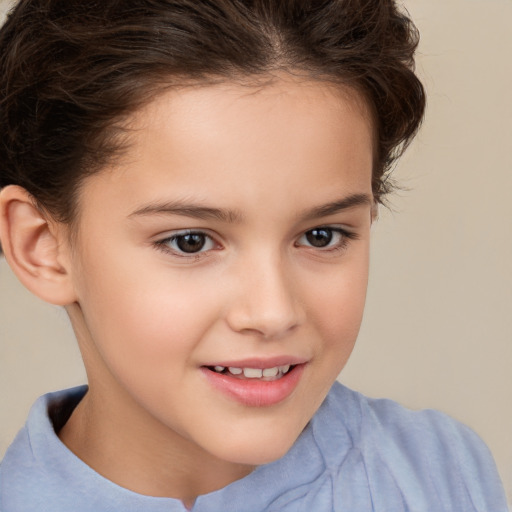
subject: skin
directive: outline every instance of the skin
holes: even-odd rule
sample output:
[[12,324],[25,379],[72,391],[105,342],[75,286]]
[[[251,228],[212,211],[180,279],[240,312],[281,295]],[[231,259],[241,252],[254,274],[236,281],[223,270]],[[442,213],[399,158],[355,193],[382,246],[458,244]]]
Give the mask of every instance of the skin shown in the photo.
[[[190,506],[197,496],[220,488],[250,473],[254,467],[277,459],[287,452],[322,402],[353,349],[362,318],[367,285],[370,232],[373,209],[371,182],[373,152],[371,123],[363,104],[354,93],[323,83],[281,77],[262,87],[237,84],[210,85],[166,92],[132,119],[131,145],[121,161],[86,180],[79,196],[79,232],[73,248],[59,235],[62,225],[51,228],[60,241],[61,263],[72,298],[66,306],[78,339],[88,375],[89,391],[59,434],[62,441],[93,469],[120,485],[142,494],[179,498]],[[304,359],[303,373],[291,395],[275,405],[257,407],[239,403],[213,387],[200,368],[213,362],[282,356]],[[175,242],[156,244],[189,228],[209,235],[202,252],[180,255]],[[305,234],[318,227],[346,230],[347,236],[332,231],[333,239],[327,247],[314,247]],[[358,195],[360,204],[326,213],[319,208]],[[198,215],[193,205],[229,211],[220,216]],[[163,204],[187,205],[188,211],[151,211]]]

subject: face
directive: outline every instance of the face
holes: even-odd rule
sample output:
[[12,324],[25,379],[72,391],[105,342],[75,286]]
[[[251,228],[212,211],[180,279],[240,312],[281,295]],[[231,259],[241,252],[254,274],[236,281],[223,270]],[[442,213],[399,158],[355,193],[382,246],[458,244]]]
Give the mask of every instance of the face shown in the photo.
[[284,78],[261,88],[231,84],[199,87],[167,92],[137,115],[132,124],[132,144],[121,162],[87,179],[81,191],[78,245],[72,258],[72,274],[78,303],[69,307],[90,380],[90,394],[105,423],[112,411],[168,440],[231,463],[257,465],[279,458],[288,450],[314,414],[351,353],[361,321],[367,284],[371,211],[372,129],[364,109],[354,96],[330,85]]

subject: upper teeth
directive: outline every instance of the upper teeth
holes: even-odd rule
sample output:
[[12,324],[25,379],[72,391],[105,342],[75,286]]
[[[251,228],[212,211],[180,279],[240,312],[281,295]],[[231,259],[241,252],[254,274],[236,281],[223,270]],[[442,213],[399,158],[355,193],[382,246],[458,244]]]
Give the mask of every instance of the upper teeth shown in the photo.
[[262,376],[265,377],[274,377],[278,374],[279,370],[278,366],[273,368],[263,369],[262,372]]
[[[228,371],[234,375],[240,375],[243,373],[244,377],[249,378],[276,377],[279,373],[283,375],[289,371],[291,365],[284,365],[270,368],[261,369],[255,368],[250,368],[228,367]],[[214,370],[219,373],[222,373],[227,367],[221,366],[214,366]]]

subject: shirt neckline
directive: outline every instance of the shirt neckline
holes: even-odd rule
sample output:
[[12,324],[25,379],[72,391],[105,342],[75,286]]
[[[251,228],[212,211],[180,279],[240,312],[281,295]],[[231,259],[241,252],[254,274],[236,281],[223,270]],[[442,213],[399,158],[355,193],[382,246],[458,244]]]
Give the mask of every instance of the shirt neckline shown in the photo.
[[[87,385],[48,394],[40,398],[33,406],[27,424],[31,447],[35,458],[44,470],[63,480],[67,489],[83,493],[88,491],[93,493],[94,499],[104,503],[112,501],[123,505],[125,512],[140,509],[150,512],[184,512],[188,510],[179,499],[145,496],[117,485],[99,474],[87,465],[67,448],[60,440],[57,434],[87,391]],[[198,497],[190,512],[207,512],[217,510],[233,512],[246,509],[249,498],[251,509],[264,510],[291,489],[306,485],[319,478],[326,469],[325,460],[314,438],[314,423],[323,423],[322,416],[328,414],[328,404],[324,403],[289,451],[279,460],[259,467],[247,476],[221,489]]]

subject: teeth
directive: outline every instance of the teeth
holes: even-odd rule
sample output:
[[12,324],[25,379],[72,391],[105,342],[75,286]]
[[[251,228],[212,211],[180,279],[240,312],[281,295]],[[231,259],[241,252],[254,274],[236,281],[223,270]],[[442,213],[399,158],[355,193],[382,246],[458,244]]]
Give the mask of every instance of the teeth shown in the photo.
[[248,378],[261,378],[263,374],[263,370],[262,369],[244,368],[243,371],[245,377]]
[[272,368],[264,369],[262,373],[263,375],[263,377],[276,377],[279,372],[279,368],[277,367]]
[[[251,368],[227,367],[228,371],[233,375],[237,376],[243,374],[244,377],[249,379],[262,378],[269,378],[280,377],[286,374],[290,369],[291,365],[285,365],[281,366],[263,369]],[[218,373],[223,373],[227,368],[223,366],[217,365],[212,368]]]

